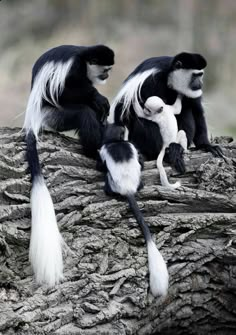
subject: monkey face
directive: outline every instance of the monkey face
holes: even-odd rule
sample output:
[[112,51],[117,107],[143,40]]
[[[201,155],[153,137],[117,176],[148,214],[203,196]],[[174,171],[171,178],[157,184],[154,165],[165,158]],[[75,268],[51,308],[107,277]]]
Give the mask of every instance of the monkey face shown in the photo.
[[203,81],[203,75],[204,73],[202,69],[202,71],[194,70],[196,71],[192,72],[191,80],[189,86],[193,91],[201,90],[202,89]]
[[156,114],[160,114],[163,110],[165,105],[162,99],[156,96],[152,96],[148,98],[145,103],[144,106],[143,112],[146,117],[150,117]]
[[199,98],[202,94],[202,90],[204,69],[207,65],[206,60],[202,56],[198,54],[193,54],[184,52],[179,54],[175,57],[171,66],[171,70],[168,79],[168,87],[169,87],[186,96],[192,98]]
[[180,69],[175,70],[169,74],[168,81],[168,87],[190,98],[197,98],[201,96],[202,94],[203,76],[204,72],[203,70],[187,69],[180,68]]
[[110,76],[109,75],[110,70],[111,72],[112,66],[100,65],[94,63],[94,61],[92,62],[88,62],[87,65],[87,76],[90,81],[94,84],[104,84],[106,83],[106,79]]

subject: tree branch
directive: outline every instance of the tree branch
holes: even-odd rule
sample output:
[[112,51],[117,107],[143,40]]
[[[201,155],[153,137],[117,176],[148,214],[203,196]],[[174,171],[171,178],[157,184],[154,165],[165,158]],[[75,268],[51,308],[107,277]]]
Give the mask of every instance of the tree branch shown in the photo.
[[168,190],[160,185],[158,174],[154,162],[146,162],[143,174],[145,187],[136,197],[158,246],[167,262],[170,276],[170,288],[167,298],[154,298],[149,294],[148,281],[147,255],[143,237],[126,203],[121,197],[109,198],[103,193],[103,175],[95,169],[95,162],[85,157],[77,140],[61,135],[48,132],[41,136],[38,148],[44,176],[54,202],[59,227],[65,241],[65,280],[55,288],[37,287],[32,278],[32,272],[28,259],[30,231],[30,179],[25,158],[25,143],[19,129],[0,128],[0,315],[0,334],[79,334],[83,335],[102,334],[137,334],[141,335],[156,334],[166,335],[191,334],[235,334],[236,330],[236,214],[236,143],[229,138],[216,139],[224,144],[223,151],[228,158],[228,163],[199,151],[191,151],[185,155],[187,173],[180,177],[171,167],[166,167],[171,182],[181,178],[182,187],[174,191]]

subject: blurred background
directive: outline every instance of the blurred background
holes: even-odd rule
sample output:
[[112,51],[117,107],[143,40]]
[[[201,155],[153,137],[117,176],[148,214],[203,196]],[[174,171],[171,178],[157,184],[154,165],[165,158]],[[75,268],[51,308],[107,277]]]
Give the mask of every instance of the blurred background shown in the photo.
[[197,52],[202,54],[208,59],[208,66],[205,72],[205,87],[204,102],[209,128],[209,135],[236,135],[236,114],[235,110],[236,80],[236,0],[121,0],[117,1],[107,0],[1,0],[0,5],[0,29],[1,33],[0,46],[0,126],[21,126],[30,88],[31,70],[33,63],[43,52],[52,47],[63,44],[91,45],[99,43],[106,44],[115,50],[116,58],[116,63],[107,85],[99,87],[100,92],[112,100],[124,79],[141,61],[148,57],[166,55],[174,55],[181,51]]

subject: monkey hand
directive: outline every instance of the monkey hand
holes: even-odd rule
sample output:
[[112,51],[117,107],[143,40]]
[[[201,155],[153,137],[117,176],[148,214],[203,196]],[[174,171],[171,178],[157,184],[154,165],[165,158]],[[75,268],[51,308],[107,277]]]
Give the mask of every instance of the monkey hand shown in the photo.
[[99,116],[102,123],[105,120],[109,113],[110,105],[108,99],[100,94],[97,94],[94,98],[92,102],[92,107]]
[[184,150],[182,146],[180,144],[176,143],[171,143],[167,149],[166,147],[165,154],[165,161],[175,167],[176,171],[180,173],[180,174],[184,174],[186,170],[183,156],[184,152]]
[[199,146],[198,149],[203,149],[204,151],[212,153],[215,157],[219,157],[224,159],[224,157],[221,147],[217,145],[213,145],[209,143],[210,144],[204,144]]

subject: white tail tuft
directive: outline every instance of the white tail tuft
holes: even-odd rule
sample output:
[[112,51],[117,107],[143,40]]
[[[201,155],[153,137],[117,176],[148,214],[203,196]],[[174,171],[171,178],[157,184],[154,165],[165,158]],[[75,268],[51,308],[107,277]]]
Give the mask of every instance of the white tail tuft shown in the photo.
[[31,234],[29,258],[33,268],[37,283],[45,283],[51,286],[53,286],[58,283],[63,277],[62,243],[62,238],[59,231],[56,220],[53,203],[50,195],[44,180],[41,176],[34,180],[31,195],[31,203],[32,219]]
[[151,240],[147,242],[148,258],[149,266],[150,288],[151,292],[153,296],[163,296],[167,295],[169,278],[167,267],[165,262],[161,254],[152,240]]

